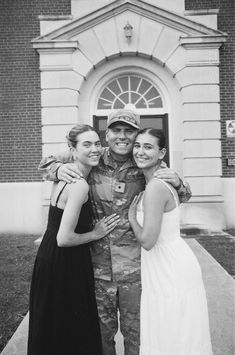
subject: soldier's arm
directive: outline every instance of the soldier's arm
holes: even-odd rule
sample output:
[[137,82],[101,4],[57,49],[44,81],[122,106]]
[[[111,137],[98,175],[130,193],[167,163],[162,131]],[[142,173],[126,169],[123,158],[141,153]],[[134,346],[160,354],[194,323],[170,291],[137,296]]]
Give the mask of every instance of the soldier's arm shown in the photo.
[[38,169],[42,172],[44,181],[45,180],[56,181],[61,180],[58,176],[58,169],[64,164],[69,163],[71,163],[67,165],[71,165],[72,162],[73,164],[73,160],[72,155],[70,151],[66,151],[57,155],[51,155],[42,159],[39,165]]
[[176,189],[181,203],[186,202],[190,199],[192,195],[191,190],[189,184],[185,181],[182,180],[174,170],[166,167],[161,168],[163,169],[156,170],[158,171],[153,175],[156,177],[165,181],[169,183]]
[[[61,180],[68,183],[75,182],[82,177],[82,174],[74,163],[72,155],[70,151],[67,151],[60,154],[47,157],[42,159],[39,165],[39,169],[43,174],[44,180],[48,180],[55,181]],[[105,147],[102,152],[105,153]]]
[[179,185],[175,187],[176,190],[178,194],[180,203],[182,203],[186,202],[191,198],[192,194],[190,186],[188,183],[189,182],[184,181],[179,178],[180,181]]

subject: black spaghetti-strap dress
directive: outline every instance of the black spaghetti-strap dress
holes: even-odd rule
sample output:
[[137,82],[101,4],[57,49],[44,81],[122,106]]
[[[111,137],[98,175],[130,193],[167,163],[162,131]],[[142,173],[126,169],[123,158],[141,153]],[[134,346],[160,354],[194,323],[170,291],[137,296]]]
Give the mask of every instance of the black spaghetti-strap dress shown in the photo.
[[[102,355],[102,351],[101,340],[95,296],[93,271],[89,247],[89,243],[74,247],[58,247],[56,239],[57,234],[63,213],[63,210],[57,207],[59,195],[55,206],[50,206],[47,228],[37,254],[34,267],[31,285],[30,296],[29,323],[28,348],[28,355]],[[91,203],[89,199],[82,207],[78,222],[76,227],[75,232],[80,233],[91,231],[92,213]]]

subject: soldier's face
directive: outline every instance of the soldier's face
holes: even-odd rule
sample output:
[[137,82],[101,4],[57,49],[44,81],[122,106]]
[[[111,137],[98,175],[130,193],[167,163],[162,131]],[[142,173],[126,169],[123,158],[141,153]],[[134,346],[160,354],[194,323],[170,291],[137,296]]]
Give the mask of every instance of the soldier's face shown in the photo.
[[117,157],[123,158],[127,157],[132,154],[133,145],[137,134],[138,130],[131,126],[127,124],[123,123],[115,123],[109,127],[106,132],[106,140],[111,150],[114,154],[114,157],[119,158]]

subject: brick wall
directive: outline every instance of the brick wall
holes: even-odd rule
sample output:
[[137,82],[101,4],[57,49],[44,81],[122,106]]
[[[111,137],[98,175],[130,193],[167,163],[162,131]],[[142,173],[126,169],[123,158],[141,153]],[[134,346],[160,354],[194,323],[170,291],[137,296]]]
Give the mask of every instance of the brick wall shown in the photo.
[[235,65],[234,61],[235,55],[235,25],[234,10],[235,4],[234,0],[185,0],[185,10],[191,10],[214,9],[219,9],[218,22],[218,29],[227,33],[229,38],[220,50],[220,91],[221,113],[221,129],[222,151],[222,159],[223,177],[235,177],[235,166],[227,166],[227,157],[235,157],[235,139],[226,138],[226,120],[235,120],[235,90],[234,85]]
[[71,15],[70,0],[0,0],[0,51],[1,55],[0,74],[0,172],[0,182],[10,182],[37,181],[41,180],[41,176],[37,171],[37,167],[42,155],[41,148],[41,100],[39,62],[39,56],[33,48],[30,42],[32,39],[40,35],[38,15]]

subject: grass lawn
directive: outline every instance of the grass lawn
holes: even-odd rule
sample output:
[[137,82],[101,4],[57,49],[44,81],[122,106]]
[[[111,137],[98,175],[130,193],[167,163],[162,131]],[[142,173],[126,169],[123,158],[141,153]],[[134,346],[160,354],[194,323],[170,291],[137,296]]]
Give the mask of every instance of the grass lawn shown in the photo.
[[[33,243],[39,236],[13,235],[0,235],[0,321],[0,352],[1,352],[21,322],[28,310],[28,303],[30,282],[34,261],[38,247]],[[211,236],[213,235],[203,236],[196,235],[190,236],[197,240],[234,278],[235,276],[235,232],[228,231],[234,236]]]
[[214,258],[234,279],[235,277],[235,229],[231,229],[223,232],[227,234],[212,233],[207,235],[200,235],[200,233],[193,233],[190,235],[184,237],[186,238],[193,238],[201,244]]
[[0,235],[0,353],[24,317],[28,310],[28,304],[29,290],[32,270],[37,248],[34,243],[34,240],[38,238],[37,236],[27,235],[4,235]]
[[208,237],[202,236],[204,237],[195,237],[196,240],[215,258],[217,262],[221,264],[224,269],[234,278],[235,278],[235,237],[233,236],[206,236]]

